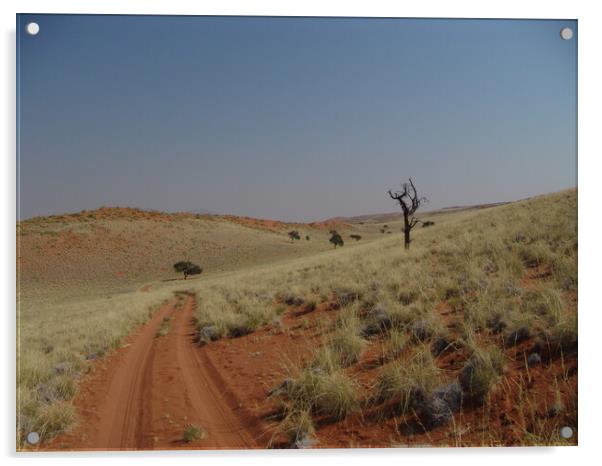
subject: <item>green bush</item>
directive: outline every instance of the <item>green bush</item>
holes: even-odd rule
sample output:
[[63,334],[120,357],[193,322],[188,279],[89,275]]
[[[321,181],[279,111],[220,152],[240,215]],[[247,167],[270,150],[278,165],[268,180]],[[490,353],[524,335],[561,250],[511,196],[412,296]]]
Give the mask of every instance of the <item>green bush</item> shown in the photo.
[[202,428],[193,424],[188,424],[184,430],[182,438],[184,442],[189,443],[197,440],[201,440],[206,438],[207,432]]

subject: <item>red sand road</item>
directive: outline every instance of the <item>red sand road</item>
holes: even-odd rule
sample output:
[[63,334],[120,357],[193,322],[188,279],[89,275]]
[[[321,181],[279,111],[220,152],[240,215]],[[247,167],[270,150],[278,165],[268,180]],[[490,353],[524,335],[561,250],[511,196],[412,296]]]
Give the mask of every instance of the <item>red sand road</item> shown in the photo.
[[[83,379],[75,404],[80,421],[74,429],[44,445],[41,449],[108,450],[131,449],[165,449],[184,448],[207,449],[236,449],[265,447],[266,442],[259,442],[262,435],[261,421],[247,411],[240,407],[201,348],[192,341],[195,330],[193,314],[195,304],[193,296],[186,295],[179,305],[174,301],[163,306],[151,320],[131,335],[123,347],[95,364],[94,371]],[[207,433],[206,438],[188,443],[181,440],[184,430],[188,424],[200,425]],[[169,333],[161,337],[155,336],[165,317],[170,319]]]

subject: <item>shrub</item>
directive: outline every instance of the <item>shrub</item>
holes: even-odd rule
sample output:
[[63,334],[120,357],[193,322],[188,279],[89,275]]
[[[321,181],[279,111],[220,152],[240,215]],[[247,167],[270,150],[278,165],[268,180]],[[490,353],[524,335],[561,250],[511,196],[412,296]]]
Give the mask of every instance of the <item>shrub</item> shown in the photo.
[[401,291],[398,296],[398,299],[401,304],[406,306],[412,304],[418,297],[418,293],[415,291]]
[[445,335],[446,333],[445,329],[441,321],[431,315],[427,315],[426,317],[416,320],[411,326],[410,330],[413,337],[416,341],[423,342],[429,339],[435,335]]
[[369,337],[375,335],[381,334],[389,330],[392,324],[391,318],[385,308],[381,305],[376,305],[366,314],[366,323],[363,325],[360,333],[364,337]]
[[183,433],[182,438],[184,442],[189,443],[197,440],[201,440],[206,438],[207,432],[202,428],[193,424],[188,424]]
[[366,341],[362,337],[357,334],[357,330],[353,325],[336,332],[330,343],[330,345],[338,357],[338,359],[343,366],[348,366],[357,362],[360,358],[366,345]]
[[566,353],[577,348],[578,342],[578,331],[577,318],[576,314],[572,314],[564,318],[545,332],[546,338],[552,352],[553,353],[562,352]]
[[184,279],[191,275],[197,275],[202,273],[202,268],[199,266],[188,261],[179,261],[173,265],[174,270],[179,273],[184,273]]
[[454,343],[447,334],[441,334],[436,337],[433,341],[431,345],[431,351],[434,356],[438,356],[442,353],[445,352],[454,347]]
[[504,343],[506,347],[511,347],[516,345],[530,338],[531,334],[529,327],[525,326],[520,326],[510,331],[504,338]]
[[335,230],[331,230],[330,232],[331,236],[329,240],[334,246],[336,250],[337,245],[338,246],[344,246],[344,241],[341,235]]
[[352,234],[351,233],[350,238],[356,240],[354,241],[358,241],[362,239],[362,236],[358,234]]
[[330,345],[324,345],[314,352],[314,356],[308,366],[308,368],[319,372],[332,373],[339,371],[341,367],[341,361],[339,356]]
[[575,255],[570,256],[558,255],[552,259],[552,270],[553,276],[558,286],[565,291],[575,291],[577,288],[577,281],[578,277],[577,270],[577,260]]
[[291,410],[285,407],[285,411],[284,418],[281,422],[277,430],[284,433],[286,436],[290,445],[295,445],[314,434],[315,431],[312,418],[311,413],[306,410]]
[[532,268],[551,262],[552,255],[547,245],[543,241],[539,241],[529,244],[521,243],[519,247],[519,255],[527,267]]
[[238,323],[234,323],[228,326],[228,335],[233,338],[238,338],[249,334],[253,332],[256,327],[248,320]]
[[293,411],[310,412],[331,416],[337,419],[342,419],[359,407],[357,390],[354,383],[342,372],[336,371],[329,373],[309,368],[304,370],[290,383],[285,395],[290,400]]
[[535,291],[530,291],[523,296],[521,306],[524,313],[540,317],[546,319],[549,325],[554,325],[560,321],[564,305],[560,291],[549,287],[546,287]]
[[385,344],[385,348],[386,354],[389,359],[393,359],[399,356],[407,347],[409,342],[409,338],[405,332],[394,329],[390,332],[388,339]]
[[352,303],[361,299],[361,293],[355,290],[346,288],[341,288],[343,289],[338,289],[334,291],[335,296],[338,303],[342,308],[349,305]]
[[294,230],[288,232],[288,235],[292,242],[294,242],[294,240],[300,240],[301,238],[301,237],[298,231]]
[[488,395],[491,389],[497,381],[498,377],[503,372],[504,354],[497,348],[493,347],[489,349],[479,349],[475,351],[464,367],[460,375],[459,380],[462,387],[467,396],[476,402],[482,403]]
[[41,438],[49,438],[59,433],[72,424],[75,417],[75,410],[72,404],[65,402],[59,402],[50,404],[44,405],[40,409],[38,417],[32,427],[32,429],[39,433]]
[[405,414],[411,409],[420,409],[431,396],[433,391],[439,385],[439,371],[428,349],[421,347],[409,362],[402,364],[392,364],[383,370],[378,377],[374,398],[377,403],[393,399],[398,401],[401,412]]
[[302,297],[293,295],[294,294],[286,294],[281,297],[281,298],[284,303],[289,306],[299,306],[303,304],[304,303],[304,299]]

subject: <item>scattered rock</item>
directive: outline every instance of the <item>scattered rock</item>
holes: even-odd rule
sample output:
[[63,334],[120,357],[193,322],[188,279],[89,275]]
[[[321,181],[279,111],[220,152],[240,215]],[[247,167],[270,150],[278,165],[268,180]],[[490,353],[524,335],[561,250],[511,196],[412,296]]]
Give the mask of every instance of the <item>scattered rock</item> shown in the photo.
[[471,385],[473,377],[476,371],[476,364],[470,363],[465,365],[461,372],[459,376],[459,380],[462,387],[469,394],[471,390]]
[[86,360],[93,360],[97,359],[98,356],[97,353],[91,353],[86,356]]
[[495,316],[489,319],[486,323],[487,326],[494,334],[498,334],[504,331],[507,327],[507,326],[506,322],[502,319],[501,315],[495,315]]
[[215,341],[219,339],[219,335],[217,329],[217,327],[213,325],[208,325],[210,326],[205,326],[199,329],[197,335],[197,342],[201,345],[207,344],[211,341]]
[[69,368],[68,364],[66,362],[62,362],[58,364],[54,367],[54,369],[55,373],[59,374],[63,374],[67,372]]
[[49,385],[45,384],[40,384],[37,389],[38,394],[41,400],[42,400],[47,403],[51,403],[57,400],[54,392],[50,387]]
[[268,392],[268,396],[274,396],[282,394],[288,391],[289,388],[293,385],[294,381],[294,379],[290,378],[285,378],[279,385]]
[[418,294],[416,292],[412,291],[403,291],[398,295],[398,299],[401,304],[406,306],[412,303],[418,298]]
[[381,333],[381,330],[379,326],[373,322],[369,322],[364,325],[359,332],[361,337],[366,338],[368,338]]
[[490,260],[487,260],[486,262],[481,269],[484,273],[489,274],[497,272],[498,270],[497,264]]
[[273,301],[273,295],[267,292],[265,292],[257,294],[257,299],[264,302],[269,302]]
[[367,337],[379,334],[389,329],[392,325],[391,320],[385,308],[379,305],[377,305],[370,310],[367,315],[368,317],[368,322],[362,328],[360,333],[363,337]]
[[20,431],[23,432],[31,432],[33,429],[33,423],[31,419],[26,415],[22,413],[19,413],[17,421],[17,425]]
[[293,306],[299,306],[303,304],[304,303],[304,299],[300,297],[290,295],[284,297],[283,301],[286,305]]
[[541,356],[537,353],[533,353],[529,355],[527,360],[527,364],[529,367],[534,366],[541,364],[542,360]]
[[351,291],[347,292],[341,292],[337,294],[337,299],[341,306],[346,306],[355,301],[360,300],[360,295],[356,292]]
[[233,338],[238,338],[249,334],[252,333],[253,329],[249,328],[247,325],[243,324],[234,327],[229,330],[229,335]]
[[438,356],[439,355],[448,349],[452,348],[452,342],[451,342],[445,337],[443,336],[439,336],[441,337],[436,338],[431,347],[431,350],[434,356]]
[[463,395],[462,388],[458,382],[454,381],[444,386],[439,388],[433,393],[433,397],[442,399],[447,403],[450,408],[452,412],[456,412],[460,410],[462,403]]
[[273,333],[279,333],[283,331],[283,322],[281,317],[277,316],[272,319],[271,329]]
[[462,400],[463,394],[461,386],[458,382],[453,382],[445,386],[437,388],[423,408],[424,421],[426,422],[427,427],[432,428],[448,424],[452,419],[455,412],[459,411],[462,405]]
[[432,336],[432,332],[426,320],[422,319],[415,322],[411,327],[411,331],[415,338],[420,341],[424,341]]
[[550,408],[546,414],[548,418],[556,417],[557,416],[561,414],[564,409],[564,407],[559,403],[556,404]]
[[386,309],[383,305],[379,304],[378,304],[374,306],[367,312],[367,317],[375,319],[384,318],[388,317],[388,314]]
[[526,340],[531,336],[529,328],[525,326],[522,326],[508,334],[505,339],[505,346],[508,347],[514,346]]
[[423,422],[428,429],[445,425],[451,421],[453,415],[447,404],[442,399],[436,398],[432,398],[429,402],[423,409]]
[[297,449],[304,449],[311,448],[317,443],[316,439],[315,439],[309,435],[305,434],[299,438],[294,442],[294,448]]

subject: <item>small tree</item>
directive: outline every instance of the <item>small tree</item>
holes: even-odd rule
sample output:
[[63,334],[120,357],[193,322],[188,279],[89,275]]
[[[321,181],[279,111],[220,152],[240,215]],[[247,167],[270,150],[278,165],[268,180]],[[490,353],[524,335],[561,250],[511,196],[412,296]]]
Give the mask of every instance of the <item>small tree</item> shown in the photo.
[[202,273],[202,268],[199,266],[188,261],[180,261],[173,265],[174,270],[178,273],[184,273],[184,279],[186,280],[188,276],[193,275],[197,275]]
[[293,230],[288,232],[288,236],[290,237],[292,243],[295,240],[300,240],[301,238],[299,232],[295,230]]
[[410,246],[410,234],[411,230],[420,221],[413,216],[423,202],[427,202],[426,198],[418,196],[417,191],[410,177],[409,179],[409,183],[403,183],[401,191],[393,193],[390,189],[388,193],[390,197],[398,202],[402,210],[404,221],[404,248],[407,250]]
[[350,237],[351,238],[355,240],[356,241],[357,241],[361,240],[362,236],[358,234],[351,234]]
[[331,230],[330,232],[331,236],[329,240],[334,246],[336,250],[337,245],[338,246],[344,246],[344,241],[340,234],[335,230]]

